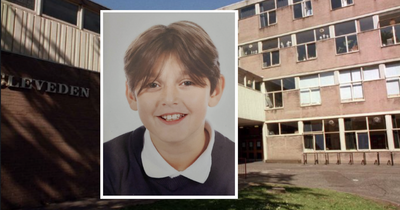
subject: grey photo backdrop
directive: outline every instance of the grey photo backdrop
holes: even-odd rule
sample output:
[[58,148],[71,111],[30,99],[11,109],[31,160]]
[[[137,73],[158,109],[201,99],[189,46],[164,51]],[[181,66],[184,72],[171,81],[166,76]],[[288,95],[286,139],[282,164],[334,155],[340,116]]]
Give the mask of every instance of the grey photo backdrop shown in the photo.
[[142,125],[142,123],[137,112],[130,109],[125,96],[125,83],[124,66],[123,59],[127,48],[130,44],[138,35],[154,25],[160,24],[167,25],[177,21],[186,20],[194,22],[198,24],[209,34],[219,53],[221,73],[224,75],[226,80],[224,93],[219,104],[215,107],[209,107],[206,118],[215,129],[233,141],[235,141],[235,122],[236,118],[235,111],[235,90],[236,82],[235,75],[237,71],[235,64],[237,61],[235,54],[237,48],[235,38],[236,34],[235,27],[236,21],[234,12],[220,12],[216,11],[198,12],[194,11],[186,12],[174,12],[160,11],[154,12],[120,11],[118,12],[103,12],[102,23],[102,58],[103,65],[101,70],[102,86],[103,125],[102,129],[103,135],[103,142],[108,141],[118,136],[135,129]]

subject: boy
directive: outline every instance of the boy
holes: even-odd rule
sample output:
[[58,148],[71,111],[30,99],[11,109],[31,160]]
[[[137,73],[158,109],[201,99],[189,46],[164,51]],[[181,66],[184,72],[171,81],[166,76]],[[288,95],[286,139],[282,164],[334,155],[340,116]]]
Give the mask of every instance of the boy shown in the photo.
[[180,21],[167,26],[157,25],[150,28],[132,42],[125,54],[126,96],[131,109],[137,111],[144,126],[133,131],[122,135],[104,144],[104,169],[103,179],[104,195],[234,195],[235,186],[234,143],[213,129],[205,117],[208,106],[212,107],[217,105],[222,95],[225,84],[225,78],[220,73],[217,50],[207,33],[197,24],[187,21]]

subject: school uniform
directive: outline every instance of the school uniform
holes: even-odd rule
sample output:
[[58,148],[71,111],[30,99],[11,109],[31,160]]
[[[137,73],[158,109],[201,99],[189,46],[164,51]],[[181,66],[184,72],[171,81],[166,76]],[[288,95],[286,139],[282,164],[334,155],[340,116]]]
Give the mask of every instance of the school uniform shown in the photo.
[[183,171],[178,171],[168,164],[157,151],[150,138],[148,130],[143,126],[133,131],[122,135],[108,142],[104,143],[103,152],[103,194],[106,195],[234,195],[235,191],[235,147],[233,142],[212,128],[207,121],[205,127],[210,135],[210,140],[208,145],[204,152],[197,158],[195,162]]

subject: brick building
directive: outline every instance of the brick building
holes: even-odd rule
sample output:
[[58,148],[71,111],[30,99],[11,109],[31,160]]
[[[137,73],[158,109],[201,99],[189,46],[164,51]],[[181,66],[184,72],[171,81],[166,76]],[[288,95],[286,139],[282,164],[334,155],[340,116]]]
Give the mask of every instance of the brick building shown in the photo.
[[100,175],[100,60],[100,10],[107,8],[87,0],[1,0],[1,7],[1,77],[1,209],[42,206],[48,203],[92,197],[99,197]]
[[332,160],[330,162],[350,162],[352,157],[355,163],[373,163],[380,158],[380,162],[391,163],[400,161],[400,1],[396,0],[376,1],[372,0],[250,0],[239,2],[220,9],[237,9],[239,13],[238,31],[239,57],[239,115],[239,157],[262,160],[270,162],[279,161],[299,162],[308,157],[308,162]]

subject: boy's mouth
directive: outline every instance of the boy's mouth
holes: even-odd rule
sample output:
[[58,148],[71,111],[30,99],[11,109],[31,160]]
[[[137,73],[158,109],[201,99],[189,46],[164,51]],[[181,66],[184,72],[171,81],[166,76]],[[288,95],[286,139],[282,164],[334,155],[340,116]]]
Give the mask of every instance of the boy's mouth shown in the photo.
[[188,114],[167,114],[169,115],[164,115],[158,116],[161,118],[165,120],[166,121],[173,121],[178,120],[186,116]]

